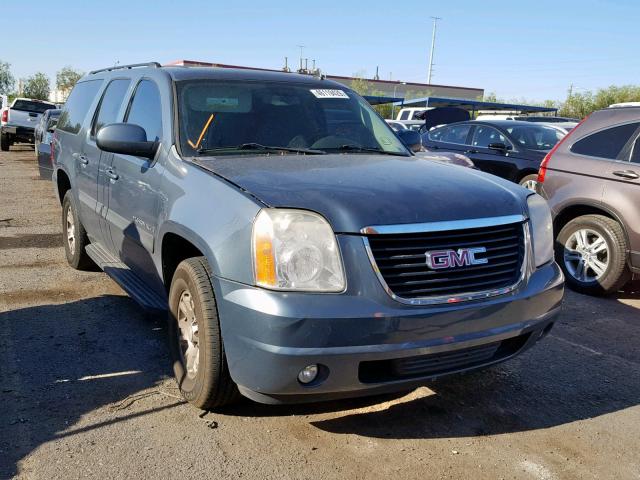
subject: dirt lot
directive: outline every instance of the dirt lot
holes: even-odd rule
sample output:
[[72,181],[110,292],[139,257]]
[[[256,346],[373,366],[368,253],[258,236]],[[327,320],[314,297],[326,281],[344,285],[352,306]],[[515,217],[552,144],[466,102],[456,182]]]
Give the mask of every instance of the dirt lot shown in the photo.
[[99,272],[76,272],[66,265],[61,244],[60,210],[49,182],[39,180],[33,150],[14,148],[0,157],[0,478],[221,478],[394,478],[640,479],[640,294],[636,285],[613,298],[596,299],[569,293],[560,322],[546,340],[519,358],[488,371],[442,381],[405,395],[300,407],[264,406],[245,401],[223,413],[202,414],[182,401],[172,380],[164,337],[164,318],[148,318],[107,276]]

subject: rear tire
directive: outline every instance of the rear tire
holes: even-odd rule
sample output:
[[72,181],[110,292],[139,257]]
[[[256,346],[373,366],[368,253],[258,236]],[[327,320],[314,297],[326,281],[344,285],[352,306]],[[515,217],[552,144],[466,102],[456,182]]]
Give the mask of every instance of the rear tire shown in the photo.
[[174,273],[169,294],[168,328],[169,342],[175,377],[183,397],[191,404],[201,409],[208,410],[218,408],[234,402],[239,396],[238,390],[230,375],[222,339],[215,298],[211,282],[211,273],[205,257],[194,257],[181,262]]
[[91,270],[96,266],[86,252],[85,247],[90,243],[88,237],[79,217],[72,191],[68,190],[64,196],[62,208],[62,224],[65,253],[69,265],[78,270]]
[[1,134],[3,135],[0,135],[0,150],[3,151],[9,151],[11,143],[9,136],[5,134]]
[[536,174],[529,174],[524,177],[519,181],[519,185],[530,190],[535,192],[536,191],[537,179],[538,175]]
[[612,219],[601,215],[585,215],[571,220],[562,228],[557,237],[555,247],[556,260],[564,272],[567,285],[574,290],[589,295],[604,295],[614,293],[630,280],[631,276],[626,260],[627,245],[623,229],[619,223]]

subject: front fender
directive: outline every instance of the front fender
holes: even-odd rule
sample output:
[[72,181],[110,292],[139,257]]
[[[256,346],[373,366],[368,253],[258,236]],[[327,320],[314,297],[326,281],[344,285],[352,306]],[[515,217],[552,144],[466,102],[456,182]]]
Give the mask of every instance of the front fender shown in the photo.
[[167,166],[163,181],[164,198],[156,241],[162,253],[162,243],[167,233],[172,233],[181,237],[193,244],[205,255],[215,276],[242,283],[253,284],[253,272],[251,248],[251,236],[254,219],[260,210],[261,206],[234,186],[188,162],[173,158]]

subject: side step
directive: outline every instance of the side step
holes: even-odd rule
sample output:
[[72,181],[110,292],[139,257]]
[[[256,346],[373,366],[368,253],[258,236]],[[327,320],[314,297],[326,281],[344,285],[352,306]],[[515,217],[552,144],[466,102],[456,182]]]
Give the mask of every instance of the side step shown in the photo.
[[167,310],[167,299],[153,290],[128,267],[112,254],[99,244],[93,243],[86,247],[86,251],[90,258],[108,275],[121,286],[123,290],[146,310],[154,312]]

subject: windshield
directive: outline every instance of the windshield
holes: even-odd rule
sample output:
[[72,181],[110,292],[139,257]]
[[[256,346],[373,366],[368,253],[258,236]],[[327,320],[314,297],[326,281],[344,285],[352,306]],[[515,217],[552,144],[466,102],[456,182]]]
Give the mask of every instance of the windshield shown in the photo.
[[55,105],[39,102],[24,100],[16,100],[14,104],[11,108],[13,110],[25,111],[29,112],[38,113],[43,113],[47,110],[56,108]]
[[507,127],[506,130],[517,145],[525,148],[537,150],[550,150],[556,143],[562,139],[565,135],[561,130],[551,127],[533,124],[529,125],[520,125]]
[[316,85],[307,85],[287,82],[215,81],[178,81],[180,140],[183,155],[212,154],[256,154],[256,150],[263,149],[267,153],[281,147],[285,149],[277,153],[310,153],[343,152],[355,153],[377,151],[388,154],[411,155],[385,122],[372,109],[366,101],[348,89],[320,88]]

